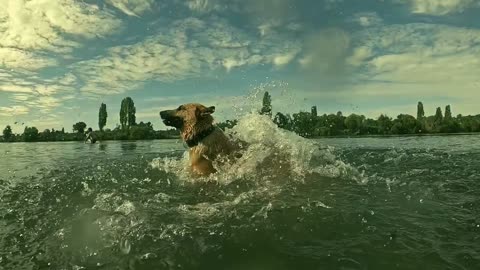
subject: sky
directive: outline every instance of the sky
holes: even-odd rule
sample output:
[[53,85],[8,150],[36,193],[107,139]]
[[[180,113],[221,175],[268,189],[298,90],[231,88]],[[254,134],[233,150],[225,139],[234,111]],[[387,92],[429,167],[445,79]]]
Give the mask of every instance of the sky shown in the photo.
[[0,128],[10,124],[15,132],[21,133],[25,126],[35,126],[40,130],[50,128],[70,130],[75,122],[82,121],[97,129],[99,106],[106,103],[109,115],[107,127],[114,128],[119,122],[119,109],[122,98],[131,96],[137,108],[137,121],[151,122],[157,130],[165,128],[159,118],[159,110],[178,107],[181,103],[196,102],[217,107],[216,119],[220,121],[235,117],[241,107],[256,107],[261,99],[261,91],[268,90],[272,95],[274,111],[291,113],[317,106],[319,114],[336,112],[364,114],[369,117],[377,117],[382,113],[394,117],[400,113],[416,114],[416,103],[423,101],[427,115],[433,115],[436,107],[451,104],[453,114],[480,114],[480,0],[0,0],[2,7],[0,11]]

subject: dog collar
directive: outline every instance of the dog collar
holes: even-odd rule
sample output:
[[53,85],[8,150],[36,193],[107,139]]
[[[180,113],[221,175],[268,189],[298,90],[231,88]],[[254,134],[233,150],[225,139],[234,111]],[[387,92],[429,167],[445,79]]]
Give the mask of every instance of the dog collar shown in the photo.
[[187,140],[185,141],[188,147],[192,148],[193,147],[197,146],[202,140],[210,135],[214,132],[216,128],[213,125],[212,127],[199,133],[198,135],[189,140]]

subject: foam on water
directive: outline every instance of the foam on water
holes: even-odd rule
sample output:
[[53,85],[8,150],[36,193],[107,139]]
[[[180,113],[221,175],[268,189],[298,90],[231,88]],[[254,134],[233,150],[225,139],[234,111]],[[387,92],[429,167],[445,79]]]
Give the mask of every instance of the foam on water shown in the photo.
[[321,177],[340,178],[352,179],[360,183],[366,183],[367,178],[355,168],[339,160],[332,152],[331,148],[322,146],[312,140],[303,138],[292,132],[281,129],[267,116],[254,112],[250,112],[241,117],[237,125],[231,129],[226,131],[227,135],[247,143],[248,147],[242,151],[242,157],[232,163],[213,163],[218,172],[204,179],[192,178],[188,173],[188,155],[186,151],[181,159],[168,157],[160,159],[155,159],[151,162],[151,166],[175,175],[179,179],[190,182],[201,181],[215,181],[221,184],[229,184],[233,181],[240,179],[245,179],[256,182],[287,181],[304,181],[307,175],[315,174]]

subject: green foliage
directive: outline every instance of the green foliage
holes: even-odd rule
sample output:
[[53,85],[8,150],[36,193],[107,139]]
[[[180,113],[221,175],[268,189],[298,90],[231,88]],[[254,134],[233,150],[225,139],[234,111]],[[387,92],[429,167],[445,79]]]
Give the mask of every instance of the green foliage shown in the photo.
[[361,115],[352,114],[346,118],[345,121],[345,126],[348,131],[348,133],[353,134],[359,134],[361,133],[363,124],[365,120],[365,116]]
[[420,122],[414,117],[410,115],[405,114],[401,114],[396,117],[398,118],[393,121],[393,125],[391,129],[391,134],[415,134],[419,133],[422,129]]
[[11,126],[7,125],[3,131],[3,140],[6,142],[10,142],[12,140],[14,136],[12,131]]
[[33,142],[37,141],[39,136],[39,132],[37,128],[35,127],[25,127],[23,135],[23,138],[25,142]]
[[79,133],[83,134],[84,133],[87,126],[85,122],[77,122],[77,123],[73,125],[73,131]]
[[480,132],[480,115],[472,116],[465,116],[459,115],[455,118],[452,117],[451,108],[448,104],[446,108],[444,117],[440,108],[437,108],[435,116],[424,117],[423,104],[419,102],[417,108],[417,118],[407,114],[399,114],[395,120],[383,114],[376,119],[369,119],[362,115],[352,114],[345,118],[341,112],[334,114],[325,114],[321,116],[315,116],[316,109],[312,108],[312,113],[301,112],[293,114],[293,120],[280,112],[276,114],[273,121],[281,128],[293,131],[302,136],[307,137],[350,135],[392,135],[415,134],[442,133],[475,132]]
[[136,123],[136,108],[133,101],[130,97],[127,97],[122,100],[121,104],[120,115],[120,123],[122,128],[128,128],[135,125]]
[[238,121],[236,120],[226,120],[225,122],[221,122],[216,124],[217,127],[225,131],[226,129],[230,129],[237,125]]
[[131,127],[129,131],[129,139],[132,140],[150,139],[154,139],[155,137],[155,132],[151,123],[150,122],[146,123],[140,122],[139,124]]
[[420,120],[424,118],[425,116],[425,114],[423,104],[422,102],[418,102],[417,109],[417,120]]
[[449,121],[452,120],[452,116],[451,109],[450,105],[447,105],[445,109],[445,114],[444,119],[445,121]]
[[260,114],[265,115],[272,116],[272,110],[271,97],[268,91],[266,92],[265,93],[263,98],[262,107],[260,113]]
[[378,134],[383,135],[391,134],[391,130],[393,125],[393,122],[391,118],[383,114],[378,117],[377,122],[378,130]]
[[458,116],[456,120],[460,126],[460,130],[464,132],[480,132],[480,115],[475,115],[477,116]]
[[313,117],[311,113],[305,112],[301,112],[293,114],[293,131],[302,136],[309,137],[314,136],[315,132],[315,127],[316,117]]
[[106,104],[102,103],[99,110],[99,123],[98,121],[99,129],[102,131],[106,125],[108,116]]
[[[352,114],[346,117],[340,111],[335,114],[324,114],[318,117],[316,105],[312,107],[310,112],[296,112],[292,116],[278,112],[273,119],[274,123],[281,128],[295,132],[300,135],[306,137],[354,135],[391,135],[441,133],[476,132],[480,132],[480,115],[452,117],[450,105],[446,106],[444,117],[440,108],[436,108],[436,115],[425,117],[423,110],[423,105],[420,101],[417,107],[417,118],[406,114],[399,114],[395,120],[383,114],[376,119],[367,118],[362,115]],[[124,114],[123,124],[118,126],[113,130],[108,129],[95,132],[99,141],[112,140],[133,140],[178,138],[180,132],[175,129],[155,131],[151,122],[135,124],[135,108],[132,99],[127,98],[122,101],[121,115]],[[9,125],[3,131],[3,142],[22,141],[30,142],[37,141],[84,141],[84,131],[87,126],[85,122],[79,122],[72,126],[74,133],[65,133],[64,127],[60,131],[46,129],[40,133],[36,127],[26,127],[23,134],[19,136],[14,135]],[[271,114],[271,97],[267,92],[264,97],[264,105],[260,113]],[[232,128],[237,124],[237,120],[228,120],[215,125],[224,130]],[[101,117],[106,116],[106,105],[102,104],[99,111],[99,128],[103,128]]]
[[286,129],[291,129],[292,123],[292,119],[290,115],[285,115],[279,112],[275,115],[273,122],[274,121],[275,124],[281,128]]
[[443,116],[442,111],[440,107],[439,106],[436,110],[435,117],[435,122],[437,123],[441,123],[443,120]]

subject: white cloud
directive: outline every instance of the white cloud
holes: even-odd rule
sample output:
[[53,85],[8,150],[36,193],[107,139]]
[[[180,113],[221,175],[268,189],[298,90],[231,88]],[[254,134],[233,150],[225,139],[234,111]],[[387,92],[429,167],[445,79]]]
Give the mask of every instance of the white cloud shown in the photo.
[[0,107],[0,116],[5,116],[5,117],[21,115],[25,115],[29,113],[29,108],[25,106],[12,106],[8,107]]
[[18,102],[27,101],[31,97],[30,95],[22,94],[15,94],[12,96],[14,101],[20,101]]
[[0,67],[2,66],[8,69],[19,69],[36,70],[41,69],[45,67],[58,65],[56,60],[46,57],[33,53],[26,51],[14,48],[10,48],[0,47]]
[[63,35],[64,33],[86,38],[93,38],[111,33],[120,27],[121,22],[112,15],[100,10],[97,6],[78,1],[70,0],[4,0],[3,6],[0,10],[0,46],[32,50],[46,50],[58,52],[68,52],[80,45],[76,42],[68,39]]
[[31,93],[33,92],[32,88],[27,86],[23,86],[12,84],[0,84],[0,93],[1,91],[5,92],[22,93]]
[[452,13],[457,13],[465,11],[467,9],[479,4],[479,0],[405,0],[410,4],[412,13],[423,14],[438,16],[444,15]]
[[383,21],[376,12],[363,12],[361,13],[355,14],[353,21],[365,27],[373,26],[381,24]]
[[4,81],[0,80],[0,91],[6,92],[17,93],[29,94],[33,96],[49,96],[60,93],[66,93],[75,91],[75,85],[77,81],[76,77],[70,73],[68,73],[65,75],[56,77],[49,79],[41,79],[35,76],[31,77],[20,78],[16,77],[11,77]]
[[344,68],[345,60],[348,55],[351,42],[351,38],[349,34],[343,30],[338,28],[329,28],[313,34],[305,41],[303,53],[303,57],[298,61],[306,71],[315,73],[316,74],[322,73],[337,74],[337,75],[342,73]]
[[222,11],[226,9],[227,5],[221,2],[223,1],[219,0],[178,0],[181,2],[191,10],[200,13],[206,13],[214,11]]
[[106,2],[111,5],[128,15],[131,16],[138,16],[152,9],[155,2],[155,0],[107,0]]
[[362,32],[357,37],[360,43],[357,49],[357,60],[349,62],[363,71],[362,80],[350,86],[347,92],[352,98],[379,97],[391,99],[396,97],[418,99],[434,97],[456,100],[460,103],[467,104],[473,99],[480,99],[480,80],[478,76],[480,72],[480,44],[480,30],[429,24],[405,24],[380,27]]
[[[7,80],[3,81],[0,80],[0,92],[7,92],[7,102],[10,102],[14,104],[21,104],[21,106],[12,106],[17,109],[11,116],[22,114],[22,108],[26,108],[31,111],[43,113],[49,113],[53,109],[60,106],[64,101],[75,98],[75,86],[77,82],[76,77],[70,73],[49,79],[41,79],[35,76],[26,76],[25,78],[21,79],[17,77],[12,77]],[[4,109],[2,115],[5,116],[9,114],[13,110]]]
[[277,34],[259,39],[258,36],[234,27],[219,19],[213,19],[206,21],[192,18],[182,19],[160,29],[159,33],[133,45],[114,47],[110,49],[105,57],[78,63],[75,67],[79,75],[86,83],[82,88],[82,92],[100,95],[120,93],[137,88],[149,80],[168,82],[178,81],[190,78],[211,76],[213,71],[218,71],[224,68],[228,71],[234,68],[248,65],[267,64],[282,66],[293,60],[300,49],[300,42],[286,40],[284,36]]
[[296,56],[298,52],[299,51],[295,51],[284,54],[278,55],[274,57],[273,62],[276,66],[283,66],[291,62]]
[[364,46],[370,50],[374,50],[378,53],[368,62],[367,67],[381,79],[396,79],[403,82],[458,82],[469,83],[476,77],[472,74],[480,74],[480,60],[477,56],[480,52],[480,30],[452,27],[444,25],[422,24],[408,24],[383,27],[368,32],[363,38]]
[[366,59],[372,56],[372,52],[370,48],[369,47],[365,47],[361,46],[354,49],[352,55],[350,55],[347,59],[347,63],[353,66],[357,67],[363,64]]

